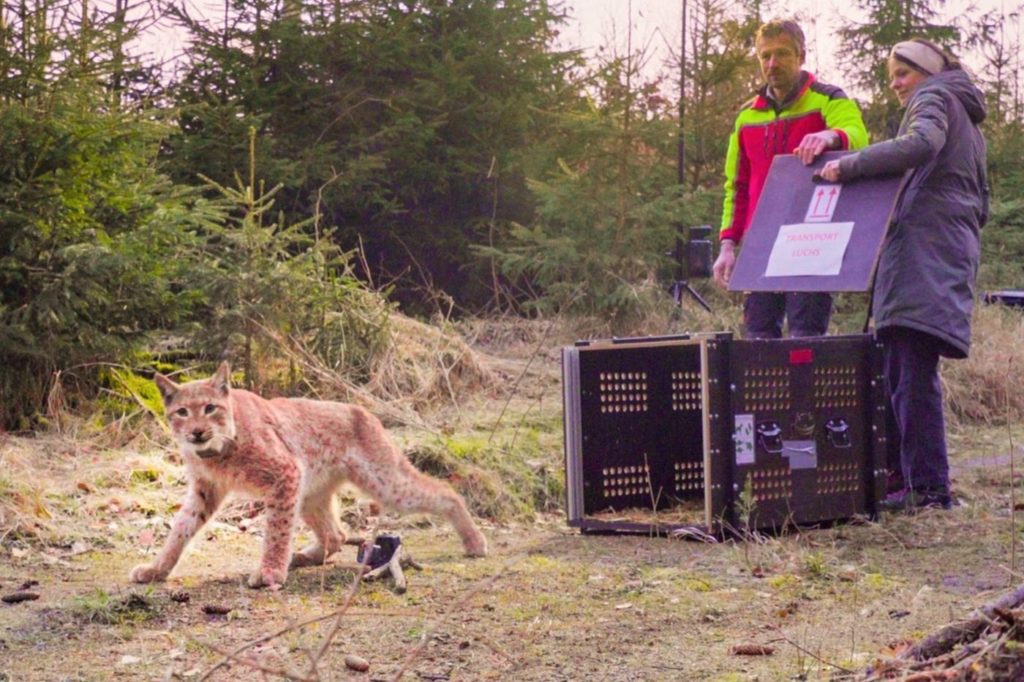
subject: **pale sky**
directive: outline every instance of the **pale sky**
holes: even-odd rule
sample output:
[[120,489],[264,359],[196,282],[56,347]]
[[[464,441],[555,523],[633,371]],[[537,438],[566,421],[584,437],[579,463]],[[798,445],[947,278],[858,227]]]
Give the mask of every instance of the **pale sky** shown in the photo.
[[[678,53],[682,0],[563,0],[572,20],[562,30],[561,41],[567,47],[579,47],[591,55],[602,45],[622,55],[626,50],[628,21],[632,24],[632,48],[646,47],[651,56],[647,69],[653,72],[660,68],[671,55]],[[808,59],[806,67],[824,80],[840,83],[845,79],[835,66],[834,54],[837,48],[833,32],[843,21],[843,14],[848,19],[854,16],[854,1],[848,0],[764,0],[763,11],[765,17],[797,15],[808,39]],[[940,22],[970,13],[971,9],[980,10],[997,8],[1004,11],[1020,5],[1024,0],[947,0],[940,13]],[[145,41],[146,49],[159,59],[181,51],[183,38],[179,32],[170,30],[169,22],[164,21],[165,26],[155,28]],[[220,18],[223,11],[223,0],[178,0],[194,10],[193,14]],[[969,55],[958,55],[970,66],[977,66]],[[689,0],[691,17],[695,0]]]
[[[662,61],[671,54],[677,54],[681,27],[682,0],[567,0],[566,5],[574,19],[563,37],[567,44],[591,51],[613,42],[620,53],[625,53],[627,20],[631,18],[633,30],[632,47],[647,46],[665,56],[651,61]],[[841,83],[844,79],[835,64],[836,41],[834,32],[845,20],[854,19],[857,13],[852,0],[767,0],[763,6],[764,18],[797,16],[808,40],[808,57],[806,67],[824,80]],[[948,0],[937,17],[941,24],[953,18],[992,9],[1007,11],[1020,6],[1021,0]],[[971,67],[978,67],[970,55],[957,55]],[[688,11],[692,17],[695,0],[689,0]]]

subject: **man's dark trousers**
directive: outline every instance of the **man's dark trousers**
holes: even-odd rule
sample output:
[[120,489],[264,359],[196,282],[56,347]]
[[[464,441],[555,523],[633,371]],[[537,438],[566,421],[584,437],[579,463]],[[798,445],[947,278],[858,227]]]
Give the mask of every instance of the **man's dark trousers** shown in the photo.
[[789,319],[789,337],[821,336],[826,335],[832,309],[832,297],[829,293],[807,292],[789,292],[783,293],[761,292],[753,292],[748,294],[744,304],[744,338],[753,339],[775,339],[782,338],[784,320]]

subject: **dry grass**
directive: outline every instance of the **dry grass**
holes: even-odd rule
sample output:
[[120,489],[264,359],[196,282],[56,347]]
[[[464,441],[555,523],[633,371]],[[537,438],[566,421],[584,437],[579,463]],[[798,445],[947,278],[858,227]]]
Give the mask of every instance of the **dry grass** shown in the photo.
[[23,454],[27,447],[20,440],[3,435],[0,444],[0,547],[9,538],[27,537],[45,539],[54,539],[53,515],[46,501],[46,491],[52,484],[52,477],[41,473],[35,463],[29,462]]
[[166,489],[181,478],[178,466],[157,451],[147,455],[132,455],[123,459],[113,456],[104,432],[92,432],[92,438],[85,438],[86,427],[74,426],[77,420],[72,416],[65,416],[66,433],[43,434],[30,438],[3,436],[0,445],[0,544],[7,538],[31,542],[67,544],[90,535],[100,539],[104,532],[98,528],[90,530],[80,523],[68,524],[68,514],[75,514],[81,523],[95,516],[134,510],[154,514],[167,513]]
[[975,312],[971,353],[968,359],[960,361],[947,361],[942,364],[942,377],[948,414],[956,423],[975,422],[990,424],[1016,423],[1024,417],[1024,315],[1020,311],[1003,306],[979,306]]
[[359,382],[350,374],[329,364],[311,345],[300,339],[286,338],[269,329],[262,329],[291,368],[298,368],[308,392],[318,398],[351,402],[367,407],[389,425],[397,424],[429,428],[429,415],[440,408],[458,408],[468,396],[495,390],[498,384],[496,378],[469,344],[446,323],[439,326],[429,325],[392,312],[386,328],[387,339],[369,361],[368,378]]
[[649,508],[631,508],[598,512],[586,517],[591,520],[613,523],[627,523],[650,526],[701,525],[705,524],[705,509],[703,500],[688,500],[656,511]]
[[392,341],[389,347],[374,359],[367,390],[381,399],[407,405],[416,410],[429,410],[440,401],[450,405],[459,405],[466,396],[488,391],[495,386],[494,378],[481,361],[479,357],[457,333],[447,325],[440,327],[431,326],[401,315],[394,315],[391,320]]
[[528,358],[541,351],[571,343],[575,340],[576,331],[574,325],[565,318],[526,318],[506,315],[498,316],[469,318],[458,323],[458,333],[473,348],[492,356],[520,359]]
[[695,282],[692,287],[709,303],[710,312],[706,310],[689,294],[685,292],[681,305],[677,305],[661,291],[648,292],[638,296],[638,307],[634,314],[613,319],[598,317],[577,317],[570,322],[577,339],[646,336],[689,333],[731,331],[739,336],[742,319],[742,295],[725,292],[707,281]]

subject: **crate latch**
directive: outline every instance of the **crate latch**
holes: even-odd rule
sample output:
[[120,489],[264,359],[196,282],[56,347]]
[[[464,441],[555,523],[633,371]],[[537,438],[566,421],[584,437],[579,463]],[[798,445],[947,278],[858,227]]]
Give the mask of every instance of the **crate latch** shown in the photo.
[[768,453],[777,454],[783,452],[783,445],[781,435],[781,429],[778,423],[773,421],[759,422],[756,427],[757,439],[762,448]]
[[829,442],[836,448],[847,448],[851,447],[851,440],[849,430],[849,426],[845,419],[841,418],[831,418],[825,423],[826,435]]

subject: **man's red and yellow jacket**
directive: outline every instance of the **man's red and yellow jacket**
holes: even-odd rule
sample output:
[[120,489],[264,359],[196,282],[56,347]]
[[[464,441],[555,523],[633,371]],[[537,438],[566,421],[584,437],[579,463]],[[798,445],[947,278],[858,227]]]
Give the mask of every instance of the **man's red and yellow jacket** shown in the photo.
[[869,138],[858,107],[840,88],[817,81],[812,74],[802,71],[799,84],[783,103],[777,103],[770,97],[767,85],[744,106],[737,118],[729,142],[725,170],[725,195],[720,238],[740,242],[748,227],[774,156],[778,154],[791,154],[806,134],[832,129],[838,133],[841,141],[840,149],[858,149],[867,145]]

